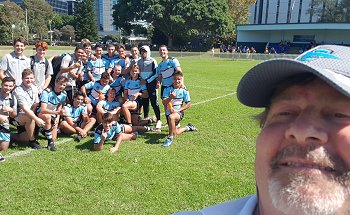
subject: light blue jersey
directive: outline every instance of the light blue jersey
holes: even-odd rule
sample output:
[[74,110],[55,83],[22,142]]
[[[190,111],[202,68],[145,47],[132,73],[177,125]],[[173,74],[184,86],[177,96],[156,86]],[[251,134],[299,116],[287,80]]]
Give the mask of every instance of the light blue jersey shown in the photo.
[[167,87],[171,86],[173,83],[173,76],[176,67],[180,67],[180,65],[179,61],[175,58],[169,58],[164,61],[161,61],[158,66],[157,69],[157,74],[162,76],[162,86]]
[[[107,134],[106,140],[111,140],[115,138],[116,136],[116,135],[120,134],[123,130],[122,125],[118,124],[120,123],[115,122],[115,123],[111,128]],[[101,140],[101,136],[103,128],[103,126],[104,125],[100,124],[96,127],[94,134],[94,144],[99,144],[99,143]]]
[[73,122],[78,125],[79,124],[81,124],[78,122],[81,122],[84,115],[87,115],[87,110],[86,106],[81,105],[77,107],[72,106],[70,105],[66,105],[65,107],[66,117],[71,117]]
[[115,89],[116,91],[116,96],[120,96],[122,94],[122,90],[125,86],[125,82],[122,82],[123,77],[122,75],[118,75],[120,76],[116,79],[111,83],[110,82],[110,87]]
[[109,61],[103,58],[101,59],[91,60],[89,65],[88,63],[88,70],[91,71],[93,78],[94,76],[95,81],[99,81],[101,77],[101,74],[106,71],[109,67],[108,68],[109,63]]
[[105,111],[111,111],[118,107],[121,107],[121,104],[117,101],[113,101],[111,102],[107,100],[101,100],[103,101],[99,101],[98,104],[100,104]]
[[91,90],[89,95],[88,95],[90,100],[93,106],[96,106],[99,100],[99,91],[101,91],[102,95],[106,95],[110,87],[110,85],[103,86],[99,83],[101,82],[90,82],[84,85],[84,86],[86,90]]
[[112,67],[111,66],[111,62],[115,61],[115,60],[119,59],[118,55],[114,55],[111,57],[109,57],[107,53],[105,54],[103,54],[102,57],[103,59],[107,60],[108,64],[107,62],[106,68],[114,68]]
[[113,68],[117,65],[119,65],[123,68],[121,69],[125,69],[127,65],[126,66],[126,62],[125,59],[121,58],[118,57],[118,58],[113,59],[109,61],[109,68]]
[[[190,96],[189,92],[186,88],[182,88],[176,89],[172,86],[170,86],[165,89],[162,96],[162,100],[164,98],[169,98],[171,93],[174,92],[176,93],[176,98],[175,98],[170,101],[172,104],[173,109],[177,110],[181,108],[182,105],[185,101],[185,103],[190,102]],[[170,115],[170,111],[167,106],[166,111],[166,115]]]
[[149,83],[150,83],[157,78],[157,62],[154,58],[150,57],[146,57],[148,58],[142,58],[137,61],[137,65],[139,66],[140,70],[140,77],[144,80],[145,80]]
[[130,101],[134,101],[131,96],[141,92],[145,90],[147,90],[146,85],[140,85],[140,79],[138,79],[134,81],[130,79],[125,82],[125,90],[129,91],[128,92],[128,98]]
[[[51,110],[56,111],[59,105],[61,104],[62,106],[64,105],[66,101],[67,95],[65,91],[58,93],[57,93],[49,88],[47,88],[42,92],[41,97],[40,99],[41,103],[46,103],[47,105],[47,109]],[[39,108],[38,112],[42,111],[41,110],[41,108]]]

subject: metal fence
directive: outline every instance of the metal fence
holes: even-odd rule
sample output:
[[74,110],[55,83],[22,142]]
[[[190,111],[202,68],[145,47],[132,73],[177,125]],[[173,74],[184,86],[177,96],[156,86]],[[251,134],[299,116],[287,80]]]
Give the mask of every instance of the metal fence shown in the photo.
[[277,58],[295,58],[299,55],[289,54],[270,54],[252,53],[246,54],[248,53],[216,53],[212,54],[211,52],[170,52],[169,55],[173,57],[175,57],[179,59],[184,58],[208,59],[212,59],[219,60],[217,59],[228,60],[258,60],[262,61]]

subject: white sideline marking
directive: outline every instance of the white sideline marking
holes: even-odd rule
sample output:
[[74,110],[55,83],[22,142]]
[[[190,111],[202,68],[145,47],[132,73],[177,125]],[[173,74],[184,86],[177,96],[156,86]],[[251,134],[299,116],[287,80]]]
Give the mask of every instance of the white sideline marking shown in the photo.
[[[6,156],[3,157],[7,158],[12,158],[21,156],[29,154],[33,151],[36,151],[33,149],[25,149],[27,150],[20,151],[10,154]],[[209,102],[219,99],[234,95],[237,93],[235,92],[227,94],[218,97],[212,98],[195,103],[190,106],[193,106],[206,103]],[[60,141],[55,142],[55,144],[60,145],[60,144],[64,144],[66,142],[71,141],[74,139],[72,138],[66,138]],[[164,113],[160,114],[163,115],[164,115]],[[167,124],[166,126],[163,127],[167,127]]]
[[[33,151],[37,151],[34,149],[28,148],[30,149],[28,149],[21,151],[16,152],[6,156],[3,157],[8,158],[18,157],[24,155],[26,155],[32,152]],[[74,139],[72,138],[68,138],[64,139],[60,141],[55,142],[56,145],[59,145],[69,141],[71,141]],[[40,150],[44,150],[45,149],[44,147]]]
[[190,105],[193,106],[209,102],[219,99],[224,98],[228,96],[235,95],[236,93],[237,92],[232,92],[234,93],[231,93],[217,97],[209,99],[199,102],[192,104]]

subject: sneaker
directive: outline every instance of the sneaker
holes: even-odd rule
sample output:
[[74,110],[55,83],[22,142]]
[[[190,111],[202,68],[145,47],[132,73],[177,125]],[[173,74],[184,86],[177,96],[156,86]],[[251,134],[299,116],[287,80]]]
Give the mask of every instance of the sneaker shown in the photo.
[[6,161],[5,160],[4,156],[0,153],[0,162]]
[[190,129],[187,131],[197,131],[197,128],[192,124],[190,123],[186,126]]
[[78,142],[79,142],[84,138],[80,135],[78,135],[75,140]]
[[173,140],[173,138],[170,138],[168,137],[163,144],[164,147],[168,147],[172,144]]
[[181,127],[180,122],[176,125],[176,128],[180,128]]
[[35,141],[29,143],[29,146],[33,149],[37,150],[42,148],[40,144],[35,140]]
[[56,151],[57,149],[54,143],[55,142],[50,142],[47,147],[48,149],[48,150],[52,151]]
[[161,129],[162,125],[162,124],[161,120],[158,120],[156,124],[156,129]]

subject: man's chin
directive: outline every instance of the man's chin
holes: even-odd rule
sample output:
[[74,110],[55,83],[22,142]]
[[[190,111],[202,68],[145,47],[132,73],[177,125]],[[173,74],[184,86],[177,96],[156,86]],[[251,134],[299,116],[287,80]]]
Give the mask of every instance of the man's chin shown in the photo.
[[278,174],[274,175],[269,181],[268,188],[269,186],[269,193],[274,207],[279,210],[284,212],[286,214],[292,214],[296,215],[301,214],[321,214],[325,215],[332,214],[342,207],[349,194],[348,190],[344,186],[325,174],[321,174],[317,177],[313,176],[310,172],[298,172],[298,174],[286,174],[286,176],[282,176]]

